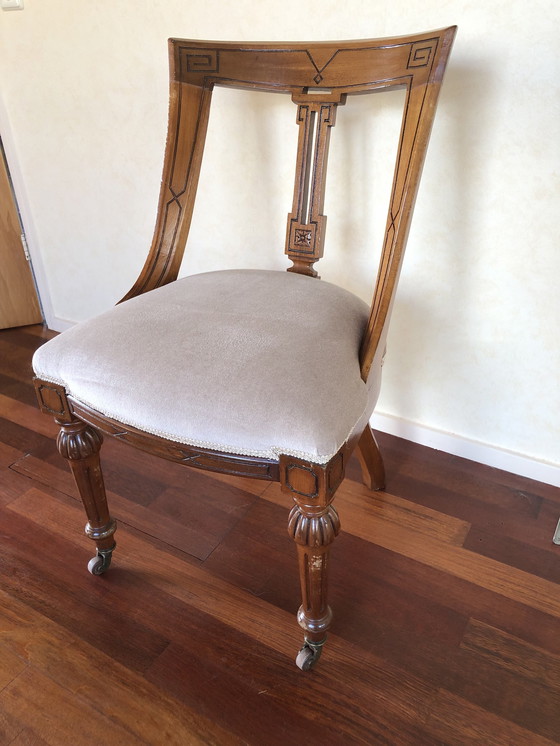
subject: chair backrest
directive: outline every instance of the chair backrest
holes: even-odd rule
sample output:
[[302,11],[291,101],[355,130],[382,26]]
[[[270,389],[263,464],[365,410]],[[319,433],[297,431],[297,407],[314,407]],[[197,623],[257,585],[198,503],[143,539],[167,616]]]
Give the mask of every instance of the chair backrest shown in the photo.
[[384,241],[370,315],[360,354],[362,377],[366,379],[375,357],[381,353],[411,218],[442,79],[456,29],[450,28],[418,35],[387,39],[313,43],[232,43],[173,39],[169,40],[170,62],[170,104],[168,136],[156,228],[149,256],[139,277],[126,299],[173,281],[177,278],[191,221],[207,128],[212,91],[215,85],[290,94],[297,107],[299,132],[293,205],[288,217],[285,251],[293,263],[288,270],[317,277],[313,264],[323,256],[326,220],[323,209],[330,130],[334,126],[337,107],[345,103],[348,95],[399,87],[407,90]]

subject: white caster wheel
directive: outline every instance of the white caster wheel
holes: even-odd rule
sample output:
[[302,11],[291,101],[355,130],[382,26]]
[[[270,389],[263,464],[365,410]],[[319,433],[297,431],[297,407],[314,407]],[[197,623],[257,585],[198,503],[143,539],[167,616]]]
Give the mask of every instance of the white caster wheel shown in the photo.
[[111,561],[112,550],[103,551],[99,549],[97,555],[92,558],[88,563],[88,570],[92,575],[97,576],[103,574],[109,568]]
[[318,645],[314,645],[306,641],[304,645],[299,652],[296,658],[296,665],[303,671],[307,671],[313,668],[321,656],[322,644]]

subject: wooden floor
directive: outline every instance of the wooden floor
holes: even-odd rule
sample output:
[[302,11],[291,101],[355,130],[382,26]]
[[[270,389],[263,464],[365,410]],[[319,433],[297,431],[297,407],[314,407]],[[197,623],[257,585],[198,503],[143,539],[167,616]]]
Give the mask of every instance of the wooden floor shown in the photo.
[[94,545],[81,533],[85,520],[68,470],[54,449],[55,424],[38,412],[30,383],[32,351],[50,335],[39,327],[0,331],[0,746],[118,746],[132,744],[254,744],[258,746],[336,744],[502,744],[526,746],[560,743],[560,548],[550,542],[560,513],[559,490],[380,434],[388,475],[388,492],[371,494],[360,482],[357,461],[336,496],[343,529],[333,548],[331,599],[336,618],[323,656],[316,670],[302,674],[293,663],[302,636],[295,620],[299,592],[295,552],[286,530],[288,503],[275,484],[216,476],[152,458],[106,440],[103,453],[110,505],[119,525],[113,568],[97,579],[85,570]]

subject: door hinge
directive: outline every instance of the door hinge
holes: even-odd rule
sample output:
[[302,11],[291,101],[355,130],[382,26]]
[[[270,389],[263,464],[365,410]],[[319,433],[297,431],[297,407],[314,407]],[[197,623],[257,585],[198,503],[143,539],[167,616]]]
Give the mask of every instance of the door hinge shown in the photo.
[[26,237],[24,233],[21,233],[21,241],[25,256],[27,261],[30,261],[30,256],[27,242]]

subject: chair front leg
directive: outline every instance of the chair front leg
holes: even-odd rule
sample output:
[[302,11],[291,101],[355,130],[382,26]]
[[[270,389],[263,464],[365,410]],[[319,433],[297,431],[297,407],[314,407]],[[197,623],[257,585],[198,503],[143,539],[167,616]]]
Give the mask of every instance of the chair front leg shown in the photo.
[[74,417],[69,421],[56,419],[61,428],[57,440],[57,446],[60,454],[68,461],[87,515],[88,521],[85,528],[85,534],[95,542],[97,550],[96,556],[92,558],[88,564],[88,570],[95,575],[99,575],[107,570],[111,562],[112,553],[116,545],[113,536],[116,529],[116,522],[109,514],[99,454],[103,439],[100,433],[84,422]]
[[331,505],[335,491],[343,476],[342,455],[326,465],[318,465],[288,457],[280,457],[280,473],[282,490],[292,495],[295,504],[290,513],[287,532],[297,544],[302,600],[297,616],[298,622],[305,632],[304,644],[296,659],[296,664],[303,670],[309,670],[319,659],[332,618],[332,612],[328,602],[328,576],[330,547],[340,529],[340,521],[335,508]]
[[297,544],[302,600],[297,616],[298,622],[305,631],[304,644],[296,659],[296,664],[303,670],[309,670],[319,659],[332,619],[332,611],[328,603],[328,570],[330,545],[340,530],[339,516],[333,506],[329,506],[325,511],[315,512],[305,505],[297,503],[290,513],[288,530],[290,535]]

